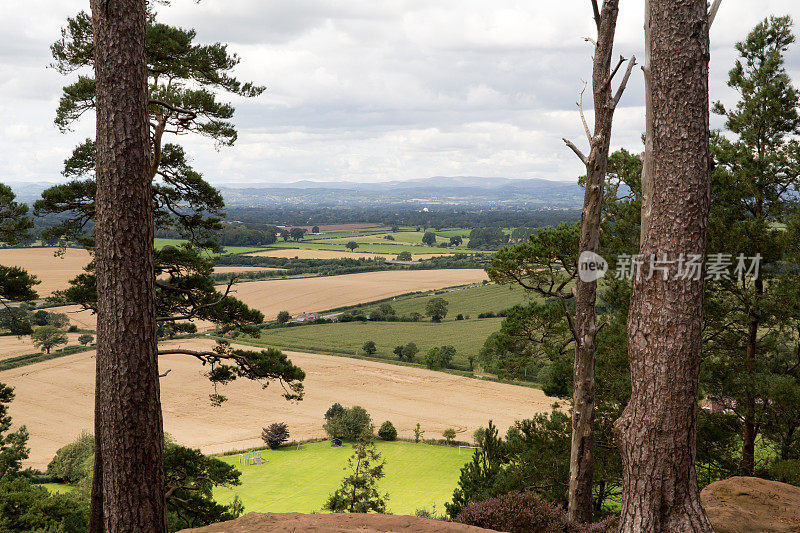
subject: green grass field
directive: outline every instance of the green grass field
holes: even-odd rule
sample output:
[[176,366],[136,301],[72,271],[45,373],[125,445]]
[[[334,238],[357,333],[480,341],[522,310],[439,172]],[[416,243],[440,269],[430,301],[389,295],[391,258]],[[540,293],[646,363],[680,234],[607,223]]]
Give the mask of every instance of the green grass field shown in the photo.
[[[301,449],[285,448],[276,451],[266,450],[261,455],[270,461],[261,465],[239,466],[238,455],[220,457],[225,461],[238,467],[242,471],[241,486],[215,489],[214,498],[221,503],[229,503],[237,493],[245,506],[245,512],[294,512],[307,513],[321,510],[329,494],[337,488],[346,474],[344,468],[353,451],[351,445],[347,444],[340,448],[331,448],[328,442],[303,444]],[[386,461],[385,476],[379,483],[379,490],[390,493],[386,509],[393,514],[413,514],[417,508],[431,508],[435,503],[437,511],[443,510],[443,502],[450,501],[458,479],[461,466],[471,458],[471,451],[465,450],[459,455],[457,447],[436,446],[403,442],[389,442],[377,441],[376,447]]]
[[422,357],[432,346],[451,345],[455,347],[458,353],[453,362],[464,369],[468,366],[467,356],[477,354],[489,335],[499,330],[502,319],[497,318],[473,320],[449,321],[438,324],[427,322],[356,322],[325,324],[263,330],[260,338],[252,340],[254,344],[281,348],[288,350],[356,355],[361,354],[361,349],[365,342],[371,340],[375,342],[378,350],[378,357],[395,358],[392,351],[396,346],[414,342],[420,351],[417,357]]
[[[527,296],[521,288],[489,284],[456,288],[437,295],[434,291],[399,298],[389,302],[399,316],[407,316],[415,312],[424,313],[426,304],[431,298],[441,297],[449,301],[447,317],[439,324],[433,323],[428,319],[418,322],[345,322],[263,330],[260,338],[249,340],[255,344],[291,350],[353,355],[359,355],[365,342],[371,340],[376,343],[379,357],[394,359],[393,348],[414,341],[420,351],[417,357],[421,359],[430,348],[447,344],[454,346],[458,353],[453,363],[461,368],[468,368],[468,356],[476,356],[489,335],[500,329],[502,318],[477,319],[478,314],[488,312],[496,313],[527,301]],[[367,313],[378,308],[376,304],[359,306]],[[455,320],[458,314],[471,317],[465,320]]]
[[[407,251],[418,254],[431,253],[437,254],[456,253],[467,253],[475,251],[467,248],[468,238],[464,237],[464,243],[458,247],[442,248],[422,244],[423,231],[415,231],[415,228],[401,228],[397,233],[392,233],[390,228],[371,228],[367,229],[342,231],[315,235],[308,234],[302,241],[284,241],[280,239],[276,243],[266,246],[226,246],[223,253],[230,254],[249,253],[278,248],[330,250],[335,251],[347,251],[345,245],[352,240],[360,244],[357,252],[368,253],[397,254],[403,251]],[[470,231],[461,229],[445,229],[437,233],[437,243],[449,243],[449,237],[455,235],[468,235]],[[174,246],[186,241],[179,239],[155,238],[155,245],[157,249],[170,245]],[[382,238],[389,233],[396,239],[392,241]]]
[[474,318],[481,313],[502,311],[515,305],[524,303],[528,300],[525,291],[518,286],[488,284],[456,288],[437,295],[432,291],[423,295],[402,298],[390,303],[399,316],[409,315],[415,311],[424,314],[426,304],[431,298],[440,297],[448,301],[448,314],[444,322],[454,320],[458,314],[469,315]]

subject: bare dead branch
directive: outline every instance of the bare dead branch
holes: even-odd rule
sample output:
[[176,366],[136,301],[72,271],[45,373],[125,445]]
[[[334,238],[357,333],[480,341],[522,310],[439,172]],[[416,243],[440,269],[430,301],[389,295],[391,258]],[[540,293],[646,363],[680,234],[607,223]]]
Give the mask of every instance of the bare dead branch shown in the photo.
[[171,369],[167,369],[164,373],[160,374],[159,373],[159,378],[162,378],[167,376],[171,371]]
[[580,95],[577,104],[584,129],[588,140],[591,146],[592,141],[592,137],[585,115],[583,107],[583,98],[585,91],[587,87],[587,83],[588,82],[584,81],[582,90],[580,91]]
[[584,165],[588,165],[588,159],[574,143],[565,138],[561,138],[565,143],[578,157],[584,164]]
[[620,55],[618,62],[610,74],[601,86],[598,92],[602,92],[607,89],[611,85],[612,81],[621,67],[624,62],[627,61],[624,56]]
[[590,37],[586,37],[583,39],[587,42],[588,42],[592,43],[595,48],[597,47],[597,41],[594,39]]
[[599,7],[597,1],[598,0],[591,0],[592,3],[594,20],[595,20],[598,31],[600,30],[601,21],[601,17]]
[[632,56],[627,68],[625,74],[619,87],[612,101],[612,108],[616,108],[625,90],[633,69],[636,64],[637,64],[635,56]]
[[722,0],[714,0],[714,2],[710,8],[708,14],[708,24],[710,28],[712,26],[716,16],[721,4]]

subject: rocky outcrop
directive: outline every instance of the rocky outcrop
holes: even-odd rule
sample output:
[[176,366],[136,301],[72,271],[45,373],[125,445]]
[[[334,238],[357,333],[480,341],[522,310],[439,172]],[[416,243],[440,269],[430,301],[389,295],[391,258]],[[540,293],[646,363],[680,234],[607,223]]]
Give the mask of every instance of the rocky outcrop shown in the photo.
[[250,513],[235,520],[195,529],[184,530],[180,533],[263,533],[267,532],[292,533],[383,533],[387,532],[408,533],[484,533],[492,531],[483,528],[416,517],[373,514],[320,514],[280,513]]
[[800,488],[787,484],[750,477],[734,477],[729,479],[713,483],[702,491],[701,498],[716,533],[800,533]]

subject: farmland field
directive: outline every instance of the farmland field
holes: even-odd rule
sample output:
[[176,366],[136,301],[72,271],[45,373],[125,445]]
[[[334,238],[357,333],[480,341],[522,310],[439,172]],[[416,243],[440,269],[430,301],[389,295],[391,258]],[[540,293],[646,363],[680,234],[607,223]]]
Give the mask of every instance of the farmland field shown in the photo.
[[[336,489],[345,475],[344,467],[353,451],[351,445],[347,444],[340,448],[331,448],[328,442],[306,443],[298,450],[287,448],[262,451],[262,457],[270,460],[262,465],[243,466],[239,464],[238,455],[220,458],[240,469],[242,486],[215,489],[214,496],[221,503],[228,503],[238,494],[247,512],[297,512],[306,513],[320,510],[330,493]],[[444,511],[443,502],[450,501],[458,480],[460,468],[471,458],[471,450],[463,450],[459,455],[458,448],[401,442],[376,441],[376,448],[386,462],[385,476],[377,485],[382,494],[388,492],[387,512],[412,515],[417,508],[431,509],[435,503],[437,510]],[[442,435],[429,435],[436,438]]]
[[[211,407],[208,396],[213,390],[203,374],[205,369],[190,356],[163,356],[160,361],[160,370],[171,369],[170,374],[161,380],[165,430],[180,443],[201,449],[206,453],[219,453],[261,445],[260,430],[271,422],[286,421],[295,440],[322,437],[323,412],[332,404],[363,405],[378,423],[388,419],[394,423],[401,437],[412,438],[414,425],[419,421],[427,436],[439,436],[447,427],[455,427],[461,440],[471,437],[472,432],[492,419],[502,432],[516,420],[549,410],[554,401],[536,389],[475,379],[422,369],[377,362],[306,353],[286,352],[306,372],[305,397],[300,403],[287,402],[281,397],[282,389],[275,383],[264,391],[258,383],[240,379],[223,388],[222,393],[231,398],[219,407]],[[91,430],[94,398],[94,352],[90,351],[0,372],[0,381],[15,387],[16,400],[10,406],[14,423],[28,425],[31,455],[27,465],[44,468],[57,449],[76,438],[82,430]],[[162,343],[164,347],[177,346],[192,349],[209,349],[213,343],[202,338]]]
[[286,310],[293,314],[305,312],[321,311],[385,298],[416,291],[421,291],[477,282],[486,279],[485,271],[478,269],[455,269],[451,270],[404,270],[371,272],[338,276],[260,281],[242,283],[235,286],[235,296],[251,306],[263,312],[268,319],[273,319],[281,310]]
[[[0,336],[0,361],[14,357],[31,354],[40,353],[40,350],[34,346],[32,338],[28,336],[19,337],[11,335]],[[52,350],[54,353],[64,346],[72,346],[79,345],[77,338],[80,336],[80,333],[67,333],[68,341],[67,345],[60,346]]]
[[[468,364],[467,356],[476,356],[489,335],[499,330],[502,318],[477,319],[477,314],[489,312],[496,313],[527,301],[527,295],[520,288],[490,284],[480,284],[452,288],[445,291],[431,291],[418,295],[403,296],[388,302],[396,312],[397,316],[408,316],[415,312],[424,314],[426,304],[432,297],[441,297],[448,301],[448,315],[440,325],[428,321],[416,322],[347,322],[263,330],[260,338],[250,341],[256,344],[309,351],[346,354],[350,355],[359,354],[365,341],[371,340],[375,342],[380,356],[394,359],[393,350],[398,345],[414,342],[420,350],[418,357],[422,357],[431,347],[447,344],[454,346],[458,353],[453,363],[464,369]],[[377,305],[358,305],[367,314],[379,306]],[[465,320],[456,320],[458,313],[469,318]]]
[[491,312],[497,313],[518,304],[526,303],[528,297],[524,291],[517,286],[488,284],[484,285],[461,287],[450,289],[441,294],[433,294],[433,292],[423,295],[402,298],[391,303],[398,315],[408,315],[414,312],[424,313],[426,304],[432,297],[440,297],[448,301],[448,314],[444,321],[453,320],[458,314],[469,315],[474,318],[480,313]]
[[[345,249],[339,250],[304,249],[294,248],[284,248],[280,249],[260,249],[260,251],[248,253],[248,256],[297,258],[302,259],[341,259],[345,258],[354,259],[380,257],[386,259],[395,259],[397,254],[374,253],[370,253],[358,251],[354,252]],[[413,259],[416,260],[426,259],[449,254],[441,253],[423,253],[425,254],[413,253]]]
[[396,346],[414,342],[420,350],[418,358],[423,356],[432,346],[453,345],[458,352],[453,363],[464,368],[468,365],[467,356],[471,355],[476,356],[489,335],[499,330],[502,318],[449,321],[438,324],[430,322],[353,322],[315,325],[263,330],[260,337],[252,341],[260,345],[307,351],[315,351],[348,354],[359,354],[365,341],[375,341],[379,356],[395,358],[392,351]]
[[60,249],[53,247],[45,247],[41,248],[12,248],[0,249],[0,264],[7,266],[18,266],[37,276],[41,283],[34,288],[42,298],[51,295],[53,291],[66,288],[70,280],[82,272],[84,267],[90,262],[90,256],[86,250],[73,248],[66,249],[63,255],[56,257],[55,252]]
[[[423,253],[439,255],[444,255],[459,252],[463,253],[468,251],[465,249],[456,249],[433,247],[421,244],[399,243],[392,243],[389,241],[383,241],[378,243],[361,243],[356,250],[357,253],[376,254],[388,254],[395,255],[403,251],[408,251],[412,253]],[[328,240],[311,241],[307,240],[296,242],[280,242],[264,247],[257,249],[262,250],[274,248],[291,248],[311,250],[320,250],[347,251],[346,243],[350,241],[357,241],[357,238],[344,238],[340,243],[332,242]],[[236,247],[226,247],[226,252],[231,253],[239,253],[232,250]]]

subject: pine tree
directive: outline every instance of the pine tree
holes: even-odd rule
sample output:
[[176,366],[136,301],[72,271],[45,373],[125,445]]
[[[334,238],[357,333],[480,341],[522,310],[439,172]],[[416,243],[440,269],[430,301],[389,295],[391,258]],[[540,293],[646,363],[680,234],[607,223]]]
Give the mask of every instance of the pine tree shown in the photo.
[[384,477],[384,470],[385,462],[377,451],[371,436],[365,433],[354,445],[354,452],[345,468],[348,473],[337,490],[329,496],[324,509],[333,512],[366,513],[371,512],[384,513],[386,509],[386,502],[389,494],[381,494],[377,488],[377,482]]
[[732,109],[716,103],[713,110],[724,117],[727,134],[720,132],[711,137],[716,167],[713,177],[709,254],[727,254],[737,268],[740,256],[746,259],[745,267],[750,268],[754,257],[760,256],[760,271],[711,280],[706,293],[706,358],[704,368],[705,392],[733,409],[742,421],[742,447],[740,473],[745,476],[754,474],[756,439],[771,419],[773,429],[791,420],[782,432],[791,437],[800,422],[797,417],[774,416],[794,390],[800,391],[800,370],[796,364],[797,344],[795,333],[800,331],[800,315],[796,298],[800,290],[800,281],[795,270],[785,265],[797,265],[798,189],[800,185],[800,143],[795,137],[800,131],[800,92],[794,87],[785,67],[784,56],[795,40],[790,17],[769,17],[757,25],[743,42],[736,45],[740,55],[729,75],[728,85],[738,93],[739,99]]

